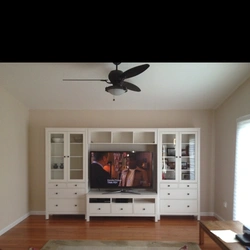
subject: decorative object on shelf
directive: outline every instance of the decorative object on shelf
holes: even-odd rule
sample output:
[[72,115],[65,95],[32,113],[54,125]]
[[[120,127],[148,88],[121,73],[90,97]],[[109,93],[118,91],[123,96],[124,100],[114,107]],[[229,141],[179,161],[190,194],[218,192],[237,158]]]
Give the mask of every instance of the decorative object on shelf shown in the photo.
[[182,169],[187,169],[188,168],[187,163],[188,162],[182,162]]
[[78,143],[82,143],[83,142],[82,137],[74,137],[73,140],[74,138],[74,142]]
[[175,156],[175,148],[167,148],[167,156]]
[[60,143],[64,142],[63,138],[52,138],[52,142],[59,143]]
[[55,163],[53,166],[54,169],[57,169],[58,167],[57,163],[56,165]]
[[171,169],[175,169],[175,162],[168,162],[168,164],[170,168]]
[[182,156],[187,156],[187,154],[186,149],[182,149]]
[[60,165],[60,169],[63,169],[64,168],[64,164],[62,162]]
[[166,145],[162,145],[162,156],[166,156]]

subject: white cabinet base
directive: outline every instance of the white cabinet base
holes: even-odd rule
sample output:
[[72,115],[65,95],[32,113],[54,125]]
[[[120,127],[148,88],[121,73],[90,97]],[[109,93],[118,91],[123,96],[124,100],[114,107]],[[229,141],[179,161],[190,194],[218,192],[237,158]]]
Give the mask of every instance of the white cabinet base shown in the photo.
[[103,194],[102,192],[98,191],[90,191],[87,195],[86,207],[87,209],[85,218],[88,222],[91,216],[121,216],[154,217],[155,222],[159,221],[158,220],[157,211],[157,194],[154,192],[150,192],[142,191],[141,194],[117,193],[108,193]]

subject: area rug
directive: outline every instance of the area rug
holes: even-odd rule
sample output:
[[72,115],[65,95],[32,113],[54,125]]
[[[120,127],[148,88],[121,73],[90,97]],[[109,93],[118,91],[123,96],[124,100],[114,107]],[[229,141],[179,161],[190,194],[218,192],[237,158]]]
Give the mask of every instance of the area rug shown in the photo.
[[134,240],[129,241],[119,240],[115,241],[105,240],[101,241],[95,240],[49,240],[40,250],[117,250],[115,249],[122,250],[200,250],[200,247],[196,243],[192,242],[183,242],[161,241],[142,241]]

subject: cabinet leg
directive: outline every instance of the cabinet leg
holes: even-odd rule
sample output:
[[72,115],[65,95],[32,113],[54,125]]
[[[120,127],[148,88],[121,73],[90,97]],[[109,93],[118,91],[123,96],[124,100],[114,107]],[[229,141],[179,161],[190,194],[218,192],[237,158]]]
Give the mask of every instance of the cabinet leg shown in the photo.
[[199,244],[202,245],[204,244],[204,231],[200,225],[199,227]]

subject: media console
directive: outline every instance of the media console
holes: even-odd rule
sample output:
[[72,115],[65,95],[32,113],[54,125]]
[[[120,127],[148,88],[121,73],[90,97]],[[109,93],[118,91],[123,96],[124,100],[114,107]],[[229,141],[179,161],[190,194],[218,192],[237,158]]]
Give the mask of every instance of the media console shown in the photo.
[[[200,128],[46,128],[46,220],[52,214],[84,214],[88,222],[91,216],[141,216],[154,217],[157,222],[162,215],[193,215],[200,219]],[[136,193],[127,193],[128,190],[120,190],[115,192],[95,191],[91,189],[89,178],[89,159],[91,151],[145,151],[153,152],[153,159],[152,178],[152,188],[154,192],[139,191],[140,194]]]
[[91,216],[132,216],[154,217],[155,222],[158,222],[157,209],[158,209],[157,204],[157,192],[140,191],[140,195],[131,193],[104,193],[101,191],[91,191],[87,193],[86,212],[86,216],[85,214],[86,221],[89,221]]

